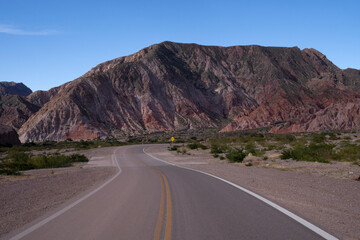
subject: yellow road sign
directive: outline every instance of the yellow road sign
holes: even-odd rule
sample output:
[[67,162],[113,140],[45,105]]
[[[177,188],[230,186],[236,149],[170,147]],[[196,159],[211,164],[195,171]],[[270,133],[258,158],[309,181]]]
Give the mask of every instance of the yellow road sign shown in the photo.
[[175,140],[174,136],[173,138],[172,136],[170,140],[173,142]]

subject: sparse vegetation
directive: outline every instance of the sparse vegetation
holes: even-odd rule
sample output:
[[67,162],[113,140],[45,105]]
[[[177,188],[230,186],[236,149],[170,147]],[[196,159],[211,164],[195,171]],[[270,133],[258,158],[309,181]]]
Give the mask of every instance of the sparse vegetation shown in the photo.
[[86,156],[78,154],[68,155],[69,156],[59,154],[55,154],[49,155],[44,154],[33,156],[31,154],[19,151],[11,151],[5,159],[0,162],[0,173],[9,175],[10,174],[19,174],[19,171],[29,170],[31,169],[52,168],[67,167],[71,165],[76,162],[87,162],[88,160]]
[[229,148],[225,145],[221,145],[213,144],[212,143],[210,153],[215,154],[225,153],[228,149]]
[[248,162],[244,164],[246,165],[244,166],[246,166],[248,167],[253,166],[252,162]]
[[247,154],[242,150],[244,149],[238,148],[233,148],[229,150],[227,154],[226,152],[226,156],[230,162],[242,162],[246,156]]
[[169,152],[170,151],[177,151],[180,146],[178,145],[174,145],[170,147],[168,147]]
[[[292,159],[298,161],[307,161],[328,163],[332,161],[350,161],[358,165],[360,161],[360,140],[353,139],[354,134],[349,137],[347,132],[342,134],[338,132],[305,133],[285,134],[271,134],[251,132],[246,132],[238,133],[238,137],[234,132],[226,135],[220,135],[215,138],[211,138],[206,141],[210,144],[210,152],[215,158],[224,157],[220,155],[224,153],[230,162],[240,162],[249,154],[265,161],[270,158],[263,155],[269,151],[280,155],[281,159]],[[198,149],[200,143],[196,142],[191,142],[186,146],[191,149]],[[196,138],[191,139],[196,141]]]
[[204,150],[208,149],[208,148],[207,146],[202,144],[198,142],[194,142],[187,144],[187,147],[193,150],[196,149],[200,148]]

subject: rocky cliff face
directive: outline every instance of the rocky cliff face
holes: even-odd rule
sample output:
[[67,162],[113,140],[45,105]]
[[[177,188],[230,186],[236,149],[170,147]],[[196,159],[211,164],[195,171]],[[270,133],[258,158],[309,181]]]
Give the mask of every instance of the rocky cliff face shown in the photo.
[[215,47],[166,42],[143,49],[133,55],[119,58],[100,64],[81,77],[56,89],[53,93],[43,92],[35,97],[44,106],[22,126],[19,132],[22,141],[63,140],[69,138],[77,140],[151,132],[223,126],[227,122],[222,131],[264,127],[270,127],[272,132],[311,131],[326,129],[346,129],[357,128],[359,124],[359,103],[360,71],[352,69],[344,70],[339,69],[322,54],[313,49],[284,48],[251,46]]

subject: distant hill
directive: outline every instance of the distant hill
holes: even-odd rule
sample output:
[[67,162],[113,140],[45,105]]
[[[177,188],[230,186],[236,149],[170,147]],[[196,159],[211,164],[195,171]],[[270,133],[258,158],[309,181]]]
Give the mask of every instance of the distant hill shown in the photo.
[[37,91],[33,93],[28,87],[21,83],[7,82],[0,82],[0,124],[6,125],[18,130],[20,129],[22,125],[46,103],[50,100],[51,97],[57,93],[57,88],[50,89],[49,91]]
[[0,95],[10,94],[12,95],[27,96],[31,94],[32,92],[33,91],[22,83],[8,82],[0,82]]
[[360,71],[353,69],[341,70],[316,49],[306,49],[279,47],[243,46],[223,47],[164,42],[146,48],[134,54],[116,59],[100,64],[82,76],[49,92],[38,93],[31,102],[38,102],[41,108],[24,123],[19,131],[20,139],[26,141],[63,140],[69,138],[76,140],[98,138],[155,132],[214,127],[222,131],[230,131],[242,129],[268,128],[270,132],[278,133],[329,130],[358,129],[360,124]]

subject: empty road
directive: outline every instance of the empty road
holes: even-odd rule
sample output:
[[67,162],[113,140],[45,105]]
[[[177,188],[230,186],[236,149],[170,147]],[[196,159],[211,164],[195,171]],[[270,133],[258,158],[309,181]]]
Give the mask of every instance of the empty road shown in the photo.
[[[84,197],[61,211],[10,238],[11,239],[37,240],[94,239],[111,239],[142,240],[151,239],[198,240],[222,239],[226,240],[235,239],[308,239],[325,239],[318,234],[286,215],[258,199],[225,182],[205,174],[171,165],[156,159],[145,153],[147,146],[128,146],[118,148],[113,155],[113,161],[119,168],[119,172],[102,187],[89,196]],[[331,239],[333,236],[324,234],[325,238]]]

